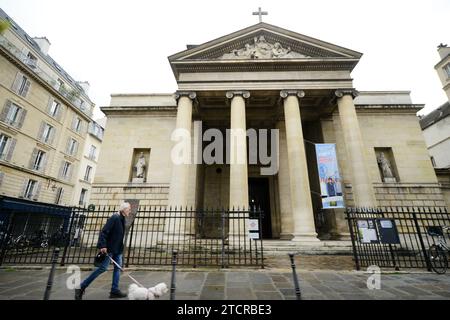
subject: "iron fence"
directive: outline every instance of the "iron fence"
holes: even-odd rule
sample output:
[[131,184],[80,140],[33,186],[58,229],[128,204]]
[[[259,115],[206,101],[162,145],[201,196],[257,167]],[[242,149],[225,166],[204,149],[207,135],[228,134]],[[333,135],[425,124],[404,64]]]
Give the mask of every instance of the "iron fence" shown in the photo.
[[[141,206],[127,221],[126,226],[124,257],[124,265],[171,265],[173,249],[178,252],[177,264],[187,266],[216,266],[224,268],[231,266],[257,266],[264,267],[263,247],[260,228],[256,231],[257,237],[249,228],[256,220],[259,227],[264,213],[260,210],[199,209],[154,207]],[[96,253],[99,233],[109,217],[119,208],[106,206],[91,210],[83,208],[73,208],[69,217],[63,220],[59,217],[50,217],[45,220],[31,214],[24,220],[18,220],[17,214],[11,213],[2,227],[0,264],[50,264],[54,247],[61,247],[61,265],[70,264],[92,264]]]
[[357,271],[362,267],[374,266],[398,269],[402,268],[425,268],[431,271],[428,249],[439,240],[430,234],[433,228],[450,224],[450,215],[445,207],[381,207],[377,208],[347,208],[346,214],[352,242],[354,258]]

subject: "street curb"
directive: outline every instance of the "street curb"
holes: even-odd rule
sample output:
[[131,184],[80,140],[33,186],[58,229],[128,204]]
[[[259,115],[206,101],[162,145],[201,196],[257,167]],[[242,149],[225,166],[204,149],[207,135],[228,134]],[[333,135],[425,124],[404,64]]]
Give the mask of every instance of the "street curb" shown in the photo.
[[[259,268],[223,268],[225,269],[217,268],[184,268],[180,267],[175,271],[180,272],[245,272],[268,273],[292,273],[292,268],[267,268],[263,269]],[[362,270],[344,270],[322,269],[317,269],[313,270],[309,269],[296,268],[297,273],[307,273],[311,272],[322,273],[342,273],[347,274],[351,273],[356,274],[373,274],[373,272],[369,272]],[[41,266],[37,265],[17,266],[12,265],[10,266],[0,266],[0,270],[10,271],[11,272],[15,271],[40,270],[50,270],[52,266]],[[125,268],[125,272],[139,271],[160,272],[172,272],[172,267],[132,267]],[[407,270],[403,271],[387,270],[381,270],[381,274],[389,275],[396,274],[430,274],[432,273],[424,270]],[[93,271],[96,267],[81,266],[80,271]],[[66,270],[70,265],[64,266],[57,266],[55,270]]]

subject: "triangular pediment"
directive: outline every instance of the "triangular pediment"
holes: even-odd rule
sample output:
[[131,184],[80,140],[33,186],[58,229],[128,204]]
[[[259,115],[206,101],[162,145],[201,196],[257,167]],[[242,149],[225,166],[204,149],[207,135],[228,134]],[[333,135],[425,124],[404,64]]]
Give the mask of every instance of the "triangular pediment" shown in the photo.
[[306,59],[329,58],[359,59],[362,54],[358,52],[300,34],[265,23],[259,23],[255,25],[197,46],[191,46],[190,49],[180,52],[169,57],[169,62],[182,61],[206,61],[251,60]]

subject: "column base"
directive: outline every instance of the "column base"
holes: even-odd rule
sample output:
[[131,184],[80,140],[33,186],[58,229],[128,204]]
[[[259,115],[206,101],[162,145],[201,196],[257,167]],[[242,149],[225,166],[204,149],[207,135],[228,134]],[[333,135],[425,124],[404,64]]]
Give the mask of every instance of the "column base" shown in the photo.
[[291,233],[281,233],[279,239],[282,240],[290,240],[294,238],[294,235]]
[[305,233],[301,234],[294,234],[294,237],[290,240],[293,242],[310,242],[308,243],[316,242],[320,242],[320,239],[317,238],[317,233]]

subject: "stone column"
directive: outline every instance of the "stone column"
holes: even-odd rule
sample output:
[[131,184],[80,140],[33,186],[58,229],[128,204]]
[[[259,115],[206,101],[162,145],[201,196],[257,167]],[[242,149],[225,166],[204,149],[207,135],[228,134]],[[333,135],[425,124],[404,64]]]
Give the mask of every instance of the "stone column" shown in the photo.
[[357,96],[357,90],[347,89],[345,90],[336,90],[337,101],[339,113],[347,155],[347,161],[352,177],[352,190],[356,207],[376,207],[377,205],[365,155],[365,149],[355,108],[353,101],[353,97]]
[[284,99],[284,111],[286,130],[288,160],[292,210],[293,228],[293,241],[300,241],[305,242],[314,241],[318,241],[314,221],[308,174],[306,155],[304,144],[301,119],[300,112],[299,99],[305,96],[304,91],[298,90],[282,90],[279,95]]
[[[246,130],[246,123],[245,100],[250,97],[249,91],[230,91],[226,93],[226,97],[231,100],[231,105],[230,116],[231,120],[230,127],[229,144],[230,152],[229,156],[230,170],[230,210],[248,210],[249,206],[248,191],[247,145]],[[247,228],[249,216],[244,213],[229,213],[229,245],[234,246],[249,244],[249,240]]]
[[174,95],[178,102],[177,112],[176,127],[175,129],[181,134],[186,135],[186,145],[189,149],[189,153],[186,157],[186,160],[181,163],[173,163],[174,159],[172,159],[172,172],[169,195],[168,205],[174,207],[187,206],[188,198],[188,189],[189,171],[192,159],[191,154],[192,150],[190,150],[191,146],[191,137],[192,116],[193,100],[196,96],[196,92],[178,92]]
[[293,236],[293,220],[291,203],[290,192],[290,186],[288,158],[286,136],[286,129],[285,121],[277,121],[276,127],[279,131],[279,160],[278,183],[279,203],[281,227],[280,239],[291,240]]
[[247,152],[246,129],[246,124],[245,99],[250,98],[250,93],[247,91],[230,91],[226,93],[226,97],[231,100],[231,119],[230,142],[230,203],[229,201],[230,208],[236,208],[245,209],[249,207],[248,192]]
[[[178,101],[176,125],[174,132],[172,134],[172,138],[178,139],[171,151],[172,171],[169,194],[168,207],[172,209],[168,214],[165,223],[164,242],[169,243],[184,240],[188,234],[195,232],[193,229],[193,221],[195,221],[193,213],[186,215],[186,211],[180,211],[182,207],[184,209],[188,206],[189,192],[189,185],[190,169],[192,165],[191,135],[193,100],[196,96],[196,92],[176,92],[175,97]],[[174,211],[176,207],[178,212]]]

